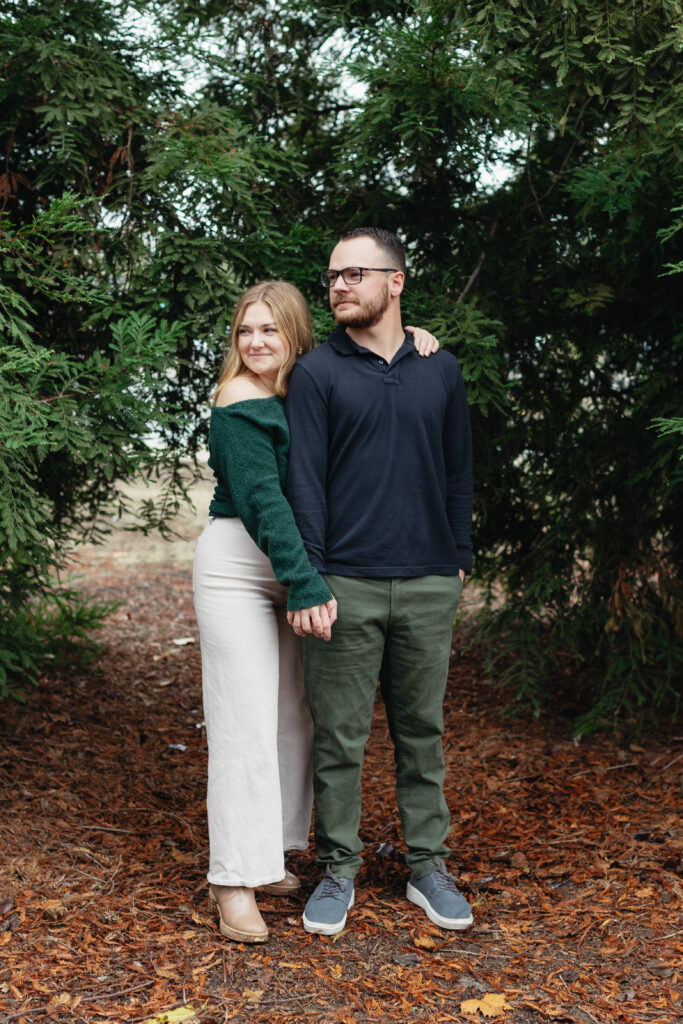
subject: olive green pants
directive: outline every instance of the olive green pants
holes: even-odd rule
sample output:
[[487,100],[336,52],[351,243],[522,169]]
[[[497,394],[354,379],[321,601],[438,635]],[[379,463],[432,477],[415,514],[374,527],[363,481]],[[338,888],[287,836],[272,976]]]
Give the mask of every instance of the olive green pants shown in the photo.
[[429,576],[414,578],[368,579],[329,575],[326,580],[339,605],[330,643],[308,635],[305,640],[304,657],[306,690],[315,726],[314,761],[315,833],[319,864],[342,877],[353,878],[361,864],[359,830],[361,807],[361,774],[364,752],[370,729],[377,682],[379,678],[395,753],[397,801],[407,848],[406,862],[417,879],[440,867],[449,851],[445,845],[450,815],[443,796],[444,764],[442,745],[444,697],[452,639],[453,622],[462,590],[460,576]]

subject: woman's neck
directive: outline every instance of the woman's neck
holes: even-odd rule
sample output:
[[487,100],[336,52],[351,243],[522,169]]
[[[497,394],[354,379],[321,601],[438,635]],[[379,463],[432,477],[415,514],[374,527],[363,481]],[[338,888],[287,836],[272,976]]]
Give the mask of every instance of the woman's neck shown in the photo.
[[276,381],[265,375],[257,374],[252,371],[248,370],[245,375],[262,391],[270,395],[274,395],[277,393],[275,385]]

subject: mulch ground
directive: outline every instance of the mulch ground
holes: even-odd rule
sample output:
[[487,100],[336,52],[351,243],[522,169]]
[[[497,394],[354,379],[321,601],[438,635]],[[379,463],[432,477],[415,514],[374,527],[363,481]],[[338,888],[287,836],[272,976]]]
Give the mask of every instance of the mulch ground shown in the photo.
[[207,835],[204,808],[206,748],[201,709],[199,652],[187,569],[117,566],[104,563],[88,576],[86,588],[99,598],[122,601],[102,632],[103,652],[94,665],[47,677],[25,706],[6,704],[0,711],[0,1022],[224,1021],[283,1022],[470,1022],[489,1018],[516,1024],[556,1021],[672,1024],[683,1011],[683,851],[681,843],[683,737],[679,728],[623,749],[602,738],[575,745],[563,721],[507,722],[475,656],[455,646],[446,710],[447,795],[452,812],[451,865],[474,906],[475,924],[468,932],[444,933],[405,900],[399,824],[393,794],[392,755],[379,702],[365,768],[363,835],[367,854],[346,931],[333,939],[306,935],[300,925],[301,908],[317,877],[312,851],[291,857],[290,865],[305,881],[302,896],[259,900],[272,934],[267,946],[240,946],[220,938],[206,888]]

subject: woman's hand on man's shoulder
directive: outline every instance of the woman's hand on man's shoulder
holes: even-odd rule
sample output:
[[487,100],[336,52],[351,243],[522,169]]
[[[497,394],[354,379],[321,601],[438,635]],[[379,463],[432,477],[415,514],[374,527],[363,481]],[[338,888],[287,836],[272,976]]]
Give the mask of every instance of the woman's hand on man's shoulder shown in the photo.
[[253,380],[244,374],[241,374],[223,383],[215,396],[215,406],[228,406],[237,402],[255,398],[264,398],[263,389]]
[[427,357],[438,351],[440,346],[438,340],[429,332],[422,328],[406,325],[404,329],[412,334],[415,347],[419,355],[423,357]]

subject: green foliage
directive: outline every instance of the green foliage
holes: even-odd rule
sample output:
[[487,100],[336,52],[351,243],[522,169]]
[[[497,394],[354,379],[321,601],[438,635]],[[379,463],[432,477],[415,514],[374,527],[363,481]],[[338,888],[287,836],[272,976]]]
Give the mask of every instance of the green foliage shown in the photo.
[[[682,363],[679,283],[664,276],[680,259],[680,237],[670,224],[683,192],[680,131],[683,115],[681,4],[660,2],[602,6],[575,0],[562,5],[494,2],[419,3],[407,19],[386,19],[376,41],[358,29],[370,51],[357,49],[352,72],[367,85],[367,94],[345,121],[334,177],[342,186],[335,199],[346,222],[388,222],[408,236],[421,300],[440,336],[454,346],[471,379],[476,460],[478,575],[505,588],[505,606],[489,616],[481,636],[498,681],[512,685],[517,706],[539,709],[557,699],[556,684],[566,677],[580,732],[619,720],[636,730],[646,715],[676,710],[681,695],[681,495],[675,451],[663,439],[653,440],[650,424],[679,412]],[[621,579],[630,580],[630,601],[614,609]],[[487,180],[481,169],[504,164],[504,180]],[[420,309],[411,308],[410,320],[420,322]],[[459,337],[448,325],[467,325]]]
[[[673,435],[683,435],[683,417],[676,417],[669,419],[664,419],[659,417],[654,419],[653,424],[657,429],[660,436]],[[683,444],[679,449],[679,458],[683,459]]]
[[[38,675],[43,636],[54,634],[43,607],[77,633],[94,614],[65,597],[58,579],[71,546],[103,535],[113,517],[132,511],[141,529],[164,528],[192,483],[180,464],[206,437],[202,403],[211,387],[225,337],[229,309],[243,282],[252,278],[252,254],[280,247],[267,224],[278,198],[265,184],[296,173],[298,165],[275,143],[256,137],[232,106],[185,92],[186,69],[192,60],[192,43],[173,27],[161,32],[144,16],[151,6],[83,0],[68,5],[15,0],[0,14],[0,49],[3,53],[0,123],[5,161],[0,184],[0,593],[4,624],[2,693]],[[119,483],[151,475],[162,481],[161,498],[130,510]]]
[[71,669],[91,662],[101,650],[92,634],[103,618],[115,609],[115,604],[84,600],[82,594],[65,588],[51,588],[48,597],[35,596],[23,603],[18,610],[0,623],[0,699],[10,697],[23,702],[26,698],[27,686],[38,684],[40,672],[47,670]]
[[58,572],[70,547],[86,539],[97,539],[107,527],[102,513],[123,512],[127,503],[115,484],[150,472],[165,473],[169,485],[159,504],[139,510],[143,527],[160,526],[181,497],[177,484],[177,453],[159,452],[149,443],[151,429],[179,424],[182,412],[164,407],[162,385],[176,348],[181,327],[132,313],[110,325],[94,350],[77,353],[45,346],[36,328],[37,311],[18,289],[25,284],[26,293],[51,302],[55,313],[78,302],[95,311],[103,302],[89,283],[73,276],[56,257],[65,232],[83,229],[78,214],[83,206],[67,196],[30,224],[13,231],[5,214],[0,219],[0,258],[18,283],[14,288],[0,283],[0,497],[0,604],[3,610],[3,635],[0,639],[0,696],[22,692],[27,681],[35,681],[42,663],[64,647],[69,636],[77,641],[107,608],[77,603],[75,594],[58,586]]
[[[480,539],[488,553],[478,563],[490,579],[503,576],[509,601],[484,625],[483,640],[499,678],[513,685],[518,703],[538,709],[557,698],[555,687],[562,678],[578,713],[576,728],[580,733],[618,721],[636,730],[645,719],[679,707],[683,641],[680,525],[683,519],[679,472],[672,446],[653,440],[650,423],[679,411],[682,361],[679,284],[662,276],[668,260],[674,266],[681,239],[670,228],[670,215],[683,191],[678,126],[683,115],[683,80],[679,56],[683,42],[679,4],[598,5],[577,2],[564,5],[562,15],[538,5],[475,4],[481,27],[474,47],[487,66],[519,70],[504,113],[525,112],[518,85],[526,79],[528,123],[516,129],[526,141],[508,154],[513,175],[487,206],[499,211],[499,254],[489,250],[475,289],[484,308],[501,310],[511,378],[519,382],[498,433],[503,469],[488,507],[494,510]],[[545,90],[531,89],[529,75],[533,67]]]
[[[683,194],[683,9],[679,0],[600,4],[585,0],[548,4],[535,0],[415,0],[367,5],[350,0],[139,0],[133,4],[80,0],[68,5],[14,0],[0,17],[0,48],[6,56],[0,93],[0,131],[4,137],[1,312],[6,328],[1,407],[5,434],[26,439],[27,449],[2,445],[12,489],[35,500],[26,524],[3,528],[24,556],[20,576],[32,573],[21,533],[32,528],[50,539],[35,574],[44,571],[62,541],[98,530],[117,481],[166,453],[171,495],[178,493],[177,458],[205,441],[206,419],[197,413],[213,382],[232,302],[245,283],[281,275],[303,288],[321,336],[332,322],[315,275],[341,229],[369,222],[398,230],[407,242],[411,270],[405,296],[406,322],[428,326],[458,355],[467,377],[475,438],[477,575],[505,604],[487,617],[483,637],[497,680],[514,685],[515,707],[540,708],[570,696],[579,732],[614,722],[636,729],[645,716],[676,710],[681,673],[681,548],[680,381],[683,377],[680,284]],[[150,432],[171,445],[148,458],[144,443]]]

